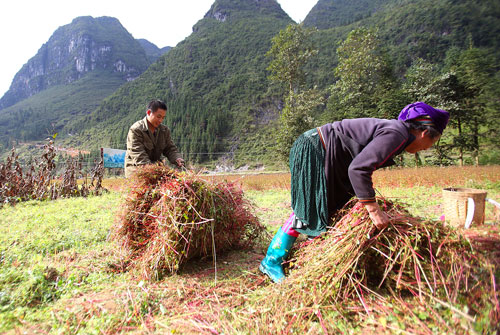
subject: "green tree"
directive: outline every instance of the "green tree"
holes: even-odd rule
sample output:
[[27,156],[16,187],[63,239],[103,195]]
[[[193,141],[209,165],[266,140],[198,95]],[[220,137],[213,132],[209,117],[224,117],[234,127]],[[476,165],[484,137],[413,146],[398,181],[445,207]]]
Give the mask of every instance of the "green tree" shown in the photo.
[[393,73],[393,68],[386,51],[382,48],[380,40],[376,31],[372,29],[360,28],[350,32],[347,38],[337,49],[339,63],[335,70],[335,74],[338,79],[331,89],[332,93],[328,103],[328,114],[335,119],[366,117],[382,117],[389,118],[395,116],[400,106],[401,95],[397,89],[397,81]]
[[486,134],[491,134],[498,130],[498,117],[494,117],[491,112],[496,110],[498,115],[498,102],[492,94],[493,89],[498,85],[498,81],[494,81],[495,67],[495,60],[487,50],[472,47],[462,52],[459,59],[459,63],[457,67],[457,76],[468,93],[464,98],[463,102],[464,108],[468,111],[469,117],[465,125],[467,133],[469,147],[472,151],[476,166],[479,164],[480,145],[480,139],[486,139]]
[[280,84],[286,84],[288,87],[288,93],[285,98],[285,102],[283,110],[281,111],[279,129],[276,140],[277,152],[283,161],[288,161],[290,148],[297,137],[305,131],[311,129],[314,123],[314,116],[317,112],[319,106],[323,105],[323,97],[316,87],[311,89],[305,89],[304,86],[306,74],[304,68],[307,62],[310,58],[318,53],[318,50],[314,49],[311,36],[317,30],[312,28],[304,28],[302,24],[290,24],[272,39],[272,45],[266,56],[273,57],[267,70],[271,72],[270,79]]
[[450,140],[448,145],[442,146],[449,152],[454,149],[458,151],[459,161],[459,165],[464,165],[464,153],[471,150],[470,142],[466,132],[466,124],[471,117],[471,111],[465,108],[464,101],[471,94],[459,79],[455,71],[448,71],[437,77],[433,83],[434,92],[433,99],[429,103],[438,108],[442,108],[450,113],[450,126],[456,129],[454,133],[448,132]]
[[312,115],[318,113],[320,108],[323,104],[324,99],[320,92],[315,88],[298,93],[291,92],[287,97],[285,101],[285,105],[280,116],[280,128],[277,139],[277,151],[283,161],[287,161],[289,156],[290,149],[297,137],[305,131],[314,128],[315,121]]
[[483,142],[489,141],[494,146],[499,143],[496,139],[498,132],[498,102],[494,94],[499,84],[496,74],[495,60],[486,49],[475,48],[470,45],[469,49],[458,52],[455,48],[447,55],[445,71],[432,85],[433,97],[436,105],[449,111],[451,115],[450,123],[455,129],[450,146],[458,151],[459,164],[464,166],[466,154],[471,152],[475,164],[479,164],[480,149]]
[[270,79],[279,83],[286,83],[290,92],[296,92],[303,85],[305,77],[304,66],[310,58],[319,52],[315,49],[312,43],[311,35],[317,30],[313,28],[306,28],[301,24],[291,24],[279,32],[272,40],[272,45],[270,49],[265,55],[272,58],[267,70],[271,72]]
[[402,90],[406,98],[406,103],[411,103],[416,101],[420,101],[432,104],[431,100],[436,100],[435,96],[434,85],[439,74],[437,66],[421,58],[417,58],[408,69],[405,76],[405,80],[402,86]]
[[[446,101],[442,96],[446,95],[447,97],[452,98],[448,91],[452,90],[446,84],[453,84],[447,76],[441,76],[436,65],[429,62],[421,58],[417,58],[408,69],[405,76],[405,80],[402,86],[402,91],[405,98],[405,105],[417,101],[422,101],[434,106],[454,105]],[[450,162],[449,154],[453,147],[450,145],[442,145],[441,141],[435,148],[437,155],[438,164],[442,165]],[[415,158],[417,166],[420,161],[419,153],[415,153]]]

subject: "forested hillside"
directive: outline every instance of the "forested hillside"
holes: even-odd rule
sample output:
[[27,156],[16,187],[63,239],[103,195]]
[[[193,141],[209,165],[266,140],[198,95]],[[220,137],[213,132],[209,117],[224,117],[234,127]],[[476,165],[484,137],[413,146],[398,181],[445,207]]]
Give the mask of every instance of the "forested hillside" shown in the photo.
[[270,89],[266,69],[268,61],[265,55],[271,44],[271,38],[292,21],[275,0],[269,0],[256,2],[245,0],[217,0],[207,14],[193,28],[193,34],[163,56],[135,81],[125,85],[109,98],[94,112],[82,121],[74,123],[68,130],[75,133],[84,127],[93,129],[84,132],[85,137],[82,143],[73,142],[74,145],[88,144],[87,139],[104,145],[123,146],[127,130],[131,124],[145,115],[145,109],[150,99],[157,98],[165,100],[169,109],[167,120],[173,135],[182,152],[195,154],[188,155],[191,161],[206,161],[217,157],[218,153],[231,151],[236,144],[254,128],[261,115],[271,113],[274,120],[281,94]]
[[160,48],[154,44],[145,39],[139,39],[137,40],[143,48],[150,62],[151,63],[152,63],[157,60],[160,56],[168,52],[173,47],[168,46],[161,48]]
[[[329,100],[324,115],[318,117],[321,123],[347,117],[395,117],[402,106],[417,100],[423,100],[447,110],[451,113],[450,129],[445,135],[440,155],[446,156],[448,163],[464,163],[467,153],[471,155],[476,163],[500,162],[498,122],[500,85],[500,3],[491,0],[473,1],[441,1],[416,0],[412,1],[388,1],[370,16],[346,26],[319,30],[315,39],[319,55],[307,65],[309,86],[316,85],[325,89]],[[367,29],[367,38],[346,43],[347,34],[355,29]],[[325,15],[319,25],[332,25],[333,19]],[[358,82],[348,81],[346,71],[358,77]],[[317,5],[332,3],[328,0],[320,0]],[[339,64],[339,53],[344,57],[343,64]],[[351,59],[357,59],[357,64],[348,65]],[[371,51],[370,43],[377,45]],[[374,76],[377,67],[380,72]]]
[[[359,0],[355,1],[347,0],[319,0],[306,17],[303,22],[305,26],[313,26],[319,29],[325,29],[342,26],[345,26],[368,17],[388,4],[397,3],[401,4],[403,1],[393,0]],[[405,3],[412,0],[404,1]]]
[[[467,155],[472,155],[479,162],[481,146],[488,155],[481,154],[483,163],[499,161],[497,120],[500,91],[500,2],[493,0],[462,1],[454,0],[385,0],[369,1],[319,0],[304,21],[303,28],[316,28],[308,38],[317,52],[303,66],[305,85],[297,89],[297,95],[312,89],[323,98],[322,107],[307,115],[307,125],[333,121],[340,118],[365,116],[392,117],[407,103],[419,99],[450,110],[452,117],[439,162],[450,164],[458,157],[462,163]],[[276,136],[280,127],[279,116],[285,106],[287,93],[286,84],[269,80],[271,57],[266,55],[272,45],[271,39],[293,22],[275,0],[216,0],[210,10],[194,27],[191,35],[158,59],[138,78],[123,85],[96,107],[58,123],[61,141],[66,145],[90,149],[106,146],[124,148],[127,131],[131,124],[144,116],[145,108],[151,98],[165,99],[169,109],[166,122],[172,130],[174,140],[189,161],[204,164],[222,159],[230,165],[270,165],[277,161],[275,154]],[[158,50],[152,48],[148,55],[153,58]],[[47,96],[48,101],[60,94],[55,92],[53,97]],[[35,106],[32,113],[39,113]]]
[[[468,48],[471,43],[476,47],[489,49],[496,59],[500,61],[500,2],[492,0],[466,1],[442,0],[374,1],[364,7],[365,11],[372,13],[367,17],[361,20],[355,20],[355,9],[360,1],[320,0],[303,22],[306,27],[316,26],[319,30],[315,39],[319,53],[317,58],[312,60],[309,68],[311,75],[310,81],[323,87],[334,82],[333,71],[337,64],[336,48],[339,42],[346,38],[349,31],[361,27],[376,27],[398,75],[402,77],[415,59],[422,58],[443,67],[447,52],[456,48],[463,50]],[[340,25],[336,18],[338,10],[334,12],[327,11],[334,3],[337,7],[343,4],[347,7],[345,11],[351,13],[354,23],[346,25]],[[319,8],[325,9],[319,18],[314,14]],[[377,2],[380,7],[378,11],[369,12]],[[350,17],[346,14],[345,19]]]

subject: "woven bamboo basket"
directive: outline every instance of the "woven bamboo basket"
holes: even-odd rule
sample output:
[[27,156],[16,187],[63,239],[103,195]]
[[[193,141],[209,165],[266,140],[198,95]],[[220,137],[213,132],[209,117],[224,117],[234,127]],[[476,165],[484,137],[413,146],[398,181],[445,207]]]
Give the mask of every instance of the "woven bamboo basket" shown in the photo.
[[472,220],[473,224],[479,225],[484,223],[485,215],[485,203],[487,192],[479,189],[463,188],[444,188],[442,192],[446,221],[453,226],[458,227],[463,227],[465,225],[469,207],[469,198],[473,200],[474,204],[474,214]]

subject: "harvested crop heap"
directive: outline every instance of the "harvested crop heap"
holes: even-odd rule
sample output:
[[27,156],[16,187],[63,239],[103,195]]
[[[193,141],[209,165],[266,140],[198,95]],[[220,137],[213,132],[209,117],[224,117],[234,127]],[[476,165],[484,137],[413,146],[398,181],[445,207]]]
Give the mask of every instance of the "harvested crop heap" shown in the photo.
[[250,330],[266,324],[270,333],[305,333],[309,332],[334,333],[348,331],[371,333],[390,333],[397,329],[413,334],[451,333],[457,334],[492,333],[499,327],[500,313],[497,269],[488,252],[482,253],[474,248],[460,232],[437,221],[426,221],[412,216],[400,206],[384,201],[380,201],[385,211],[396,220],[386,229],[380,232],[375,231],[367,212],[361,204],[352,204],[333,228],[318,238],[299,247],[289,263],[289,275],[282,284],[265,287],[248,298],[248,302],[236,316],[236,323],[243,323]]
[[165,275],[176,273],[187,260],[197,257],[214,257],[217,253],[231,249],[250,247],[265,229],[251,212],[249,205],[244,199],[242,190],[231,183],[210,183],[191,172],[178,172],[161,165],[151,165],[143,168],[133,178],[120,222],[115,234],[121,241],[122,245],[129,251],[130,264],[141,270],[141,275],[146,278],[160,278]]

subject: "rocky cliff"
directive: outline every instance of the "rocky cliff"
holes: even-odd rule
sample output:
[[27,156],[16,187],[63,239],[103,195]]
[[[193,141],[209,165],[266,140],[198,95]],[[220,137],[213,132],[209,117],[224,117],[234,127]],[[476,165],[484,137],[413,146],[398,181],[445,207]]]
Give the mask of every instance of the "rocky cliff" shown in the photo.
[[131,81],[140,75],[150,63],[142,46],[126,30],[117,19],[109,17],[94,18],[90,17],[80,17],[75,19],[69,24],[58,28],[48,41],[42,46],[34,57],[29,60],[15,76],[9,90],[0,100],[0,109],[4,109],[20,101],[56,85],[68,84],[80,79],[90,72],[97,70],[105,70],[111,73],[118,73],[126,81]]

